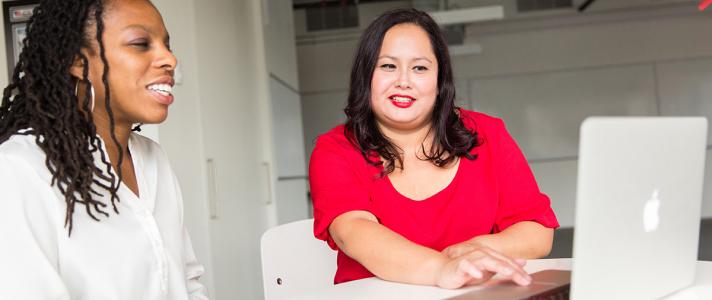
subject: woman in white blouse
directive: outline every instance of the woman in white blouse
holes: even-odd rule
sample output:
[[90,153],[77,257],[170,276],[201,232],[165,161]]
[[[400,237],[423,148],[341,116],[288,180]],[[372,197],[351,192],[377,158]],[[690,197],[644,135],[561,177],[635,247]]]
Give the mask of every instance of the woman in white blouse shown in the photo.
[[169,47],[169,38],[160,14],[148,0],[44,0],[34,12],[20,58],[0,104],[0,299],[207,299],[206,290],[198,281],[204,270],[196,260],[184,225],[181,191],[165,155],[155,142],[131,132],[134,123],[161,123],[167,116],[168,107],[172,102],[173,75],[177,62]]

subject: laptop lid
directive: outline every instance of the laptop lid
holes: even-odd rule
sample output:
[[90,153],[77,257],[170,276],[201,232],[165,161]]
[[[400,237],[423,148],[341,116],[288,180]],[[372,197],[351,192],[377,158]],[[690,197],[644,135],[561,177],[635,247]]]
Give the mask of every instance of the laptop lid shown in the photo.
[[575,224],[571,290],[572,299],[650,299],[662,297],[693,283],[697,256],[707,130],[707,119],[700,117],[593,117],[585,120],[581,127]]

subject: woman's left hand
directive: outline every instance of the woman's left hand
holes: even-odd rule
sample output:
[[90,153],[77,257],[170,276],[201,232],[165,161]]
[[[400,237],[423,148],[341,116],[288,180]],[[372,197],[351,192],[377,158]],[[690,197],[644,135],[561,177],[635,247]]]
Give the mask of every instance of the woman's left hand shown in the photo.
[[452,245],[440,251],[445,255],[450,258],[456,258],[471,252],[479,249],[485,247],[485,246],[473,239],[456,244]]
[[[450,246],[442,250],[441,253],[452,259],[452,258],[456,258],[474,251],[483,248],[489,248],[484,244],[479,242],[476,237],[475,238],[456,244]],[[522,265],[526,264],[526,260],[518,258],[513,258],[516,262]]]
[[[482,243],[481,243],[475,238],[457,244],[451,245],[440,252],[451,259],[457,258],[479,250],[486,250],[488,251],[493,250]],[[522,267],[527,263],[527,259],[515,258],[509,258]],[[505,257],[509,257],[505,255],[495,251],[490,251],[496,253],[500,256]]]

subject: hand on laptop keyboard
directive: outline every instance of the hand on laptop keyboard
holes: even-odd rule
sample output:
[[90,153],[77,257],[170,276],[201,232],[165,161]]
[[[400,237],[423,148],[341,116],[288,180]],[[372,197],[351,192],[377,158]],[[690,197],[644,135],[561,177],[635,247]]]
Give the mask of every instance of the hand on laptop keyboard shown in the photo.
[[522,268],[526,261],[522,260],[517,260],[510,258],[505,255],[486,247],[482,247],[453,258],[447,257],[447,261],[442,266],[436,280],[438,286],[451,289],[458,288],[467,285],[473,285],[480,284],[487,281],[497,273],[504,279],[509,279],[519,285],[527,285],[531,282],[531,278]]

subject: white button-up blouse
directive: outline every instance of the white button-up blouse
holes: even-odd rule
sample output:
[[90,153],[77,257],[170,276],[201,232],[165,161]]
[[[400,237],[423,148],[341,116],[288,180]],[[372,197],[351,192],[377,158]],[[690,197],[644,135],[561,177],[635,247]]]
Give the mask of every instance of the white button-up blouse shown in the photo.
[[[139,190],[139,198],[122,183],[118,192],[120,200],[117,204],[119,215],[113,212],[108,196],[103,197],[109,217],[94,213],[101,221],[92,220],[81,204],[75,204],[71,238],[64,225],[66,208],[64,197],[51,183],[51,175],[45,164],[45,154],[35,142],[35,136],[16,135],[0,145],[0,299],[172,299],[207,299],[207,290],[197,281],[205,270],[196,260],[183,220],[183,207],[180,187],[164,153],[158,144],[140,135],[132,134],[129,143]],[[96,154],[95,161],[100,168],[104,167]]]

